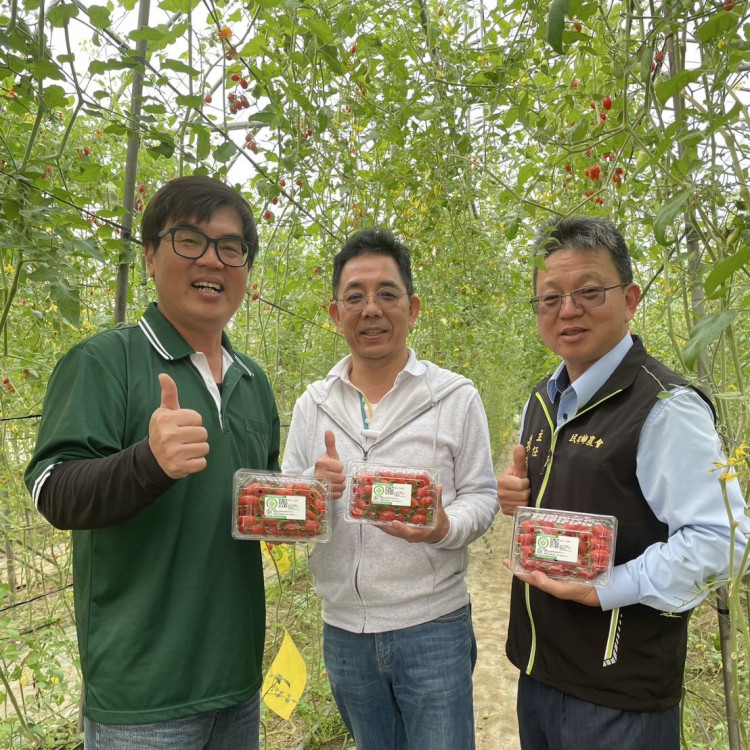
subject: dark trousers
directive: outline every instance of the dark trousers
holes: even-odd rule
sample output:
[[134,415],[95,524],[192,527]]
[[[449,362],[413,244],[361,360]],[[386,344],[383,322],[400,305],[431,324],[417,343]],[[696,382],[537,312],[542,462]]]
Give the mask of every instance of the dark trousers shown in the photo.
[[521,673],[518,686],[517,710],[522,750],[635,750],[679,750],[680,724],[678,705],[665,711],[651,712],[625,711],[605,707],[569,696]]

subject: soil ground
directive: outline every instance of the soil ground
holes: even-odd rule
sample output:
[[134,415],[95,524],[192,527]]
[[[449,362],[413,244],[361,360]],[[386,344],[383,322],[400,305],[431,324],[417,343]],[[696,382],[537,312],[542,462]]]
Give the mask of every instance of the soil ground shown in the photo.
[[518,671],[505,657],[505,647],[509,610],[511,573],[502,565],[502,559],[508,556],[512,527],[512,518],[498,514],[489,532],[471,546],[471,558],[467,580],[471,592],[473,622],[478,650],[478,658],[474,673],[474,702],[477,750],[520,750],[515,704]]

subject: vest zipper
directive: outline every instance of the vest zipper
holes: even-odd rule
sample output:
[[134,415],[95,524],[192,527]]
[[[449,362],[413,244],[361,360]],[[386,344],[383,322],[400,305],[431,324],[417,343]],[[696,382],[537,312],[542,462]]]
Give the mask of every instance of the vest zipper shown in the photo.
[[[538,390],[535,395],[540,403],[545,416],[551,430],[551,439],[549,451],[545,464],[544,476],[534,507],[539,508],[547,486],[553,462],[553,457],[560,428],[556,427],[553,423],[551,415],[541,394]],[[525,673],[531,675],[535,658],[536,648],[536,633],[530,598],[530,583],[525,585],[525,602],[531,628],[531,642],[529,659]],[[565,422],[561,427],[596,407],[616,394],[620,393],[622,388],[604,397],[595,403],[578,412],[570,419]]]

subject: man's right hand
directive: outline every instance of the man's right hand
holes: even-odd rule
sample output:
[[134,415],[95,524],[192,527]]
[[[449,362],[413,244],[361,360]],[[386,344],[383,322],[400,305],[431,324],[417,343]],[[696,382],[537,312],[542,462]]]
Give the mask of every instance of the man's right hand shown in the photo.
[[177,387],[173,379],[165,373],[160,373],[159,378],[161,389],[161,404],[152,415],[149,424],[149,445],[153,454],[163,471],[172,479],[179,479],[204,470],[207,464],[206,457],[209,451],[207,430],[202,426],[202,417],[198,412],[188,409],[181,409],[179,405]]
[[326,430],[324,438],[326,450],[315,463],[314,472],[314,477],[328,480],[330,487],[330,493],[331,499],[339,499],[343,494],[346,481],[346,477],[343,464],[340,460],[335,445],[335,436],[333,430]]
[[503,514],[512,515],[516,507],[528,505],[530,500],[530,485],[528,477],[525,448],[521,445],[516,445],[513,450],[512,458],[513,462],[497,480],[498,484],[497,495]]

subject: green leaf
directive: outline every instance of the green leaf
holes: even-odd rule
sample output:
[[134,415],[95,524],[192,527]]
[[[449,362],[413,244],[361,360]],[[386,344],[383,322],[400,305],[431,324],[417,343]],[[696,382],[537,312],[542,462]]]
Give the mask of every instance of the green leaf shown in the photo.
[[505,231],[505,235],[506,239],[510,241],[514,239],[517,235],[520,227],[520,219],[516,214],[512,219],[506,226]]
[[128,134],[128,129],[125,125],[118,123],[111,123],[103,129],[103,132],[109,134],[113,135],[120,136]]
[[65,76],[58,66],[53,62],[47,59],[41,59],[29,64],[29,71],[36,77],[40,79],[65,80]]
[[305,24],[320,41],[324,44],[333,44],[335,39],[333,31],[327,23],[320,18],[316,18]]
[[[75,247],[77,252],[95,259],[103,264],[106,262],[97,245],[93,240],[85,239],[87,240],[80,240],[75,243]],[[103,228],[107,232],[112,231],[108,228]]]
[[549,13],[547,29],[547,41],[553,49],[560,54],[564,54],[564,51],[562,39],[566,16],[569,8],[569,0],[553,0]]
[[334,113],[329,106],[324,106],[319,109],[317,113],[318,125],[318,130],[324,130],[328,128],[331,121],[334,116]]
[[168,13],[177,13],[188,14],[198,6],[200,0],[162,0],[159,4],[159,8]]
[[91,183],[98,182],[101,178],[102,169],[99,164],[88,162],[90,163],[83,163],[79,165],[78,171],[71,170],[69,173],[71,180],[82,183]]
[[237,151],[237,148],[233,142],[229,141],[224,143],[215,150],[214,155],[215,160],[221,163],[225,163],[231,159]]
[[676,141],[683,144],[687,148],[696,147],[702,142],[705,136],[701,131],[695,130],[689,130],[680,134],[676,139]]
[[36,283],[41,283],[54,280],[59,277],[59,271],[54,265],[44,265],[40,263],[29,272],[28,279]]
[[76,18],[80,12],[76,5],[72,4],[62,4],[53,6],[47,13],[46,18],[49,22],[51,26],[61,28],[66,27],[71,19]]
[[68,99],[65,90],[60,86],[52,85],[44,88],[43,97],[44,101],[47,106],[52,109],[66,107]]
[[91,5],[88,9],[89,18],[93,26],[98,29],[109,29],[112,23],[110,15],[110,11],[106,6]]
[[0,203],[0,207],[2,210],[2,214],[5,218],[7,220],[17,221],[20,217],[20,206],[19,202],[11,198],[6,198]]
[[135,67],[136,63],[135,61],[129,58],[123,58],[118,60],[102,61],[95,60],[90,63],[89,68],[89,72],[92,77],[105,72]]
[[128,34],[129,38],[136,42],[145,40],[149,42],[149,47],[152,52],[163,49],[172,43],[182,38],[189,27],[187,23],[180,23],[172,25],[165,24],[133,30]]
[[575,143],[583,139],[590,129],[590,124],[586,119],[582,119],[575,124],[567,134],[567,142],[571,144]]
[[177,105],[196,109],[200,109],[203,104],[203,97],[196,95],[176,95],[175,101]]
[[282,117],[272,104],[267,107],[262,111],[252,114],[248,119],[248,125],[251,127],[261,127],[268,126],[275,127],[281,124]]
[[335,75],[345,75],[345,70],[338,58],[337,49],[334,45],[326,45],[319,50],[320,56],[326,60],[329,66]]
[[77,328],[80,323],[80,301],[78,291],[73,289],[65,280],[60,280],[50,285],[50,296],[58,308],[64,320],[69,324]]
[[199,74],[199,71],[181,61],[173,59],[167,59],[162,62],[161,67],[163,69],[167,69],[186,74],[196,78]]
[[704,71],[698,70],[684,70],[674,76],[662,81],[655,85],[654,90],[656,97],[660,104],[664,105],[667,100],[678,93],[689,84],[694,82],[700,78]]
[[734,124],[741,116],[744,117],[745,113],[745,107],[741,101],[738,101],[732,109],[724,115],[718,116],[712,116],[708,123],[708,127],[704,135],[706,137],[728,124]]
[[197,137],[196,156],[200,161],[204,161],[210,154],[210,139],[209,132],[205,129],[200,129],[197,133]]
[[718,12],[712,14],[707,21],[699,26],[695,32],[695,37],[699,42],[704,44],[716,38],[724,35],[739,24],[739,15],[729,12]]
[[655,238],[660,245],[665,246],[668,244],[666,238],[666,231],[683,208],[692,193],[686,188],[661,206],[654,219],[653,228]]
[[704,288],[706,295],[710,298],[717,298],[722,296],[727,290],[725,289],[719,290],[722,284],[741,268],[750,262],[750,247],[746,246],[731,255],[726,257],[719,263],[714,268],[708,275],[704,284]]
[[463,133],[454,139],[455,145],[457,149],[460,154],[465,155],[471,152],[472,144],[471,137],[469,133]]
[[145,40],[154,42],[162,40],[168,31],[168,28],[164,23],[156,26],[143,27],[139,29],[132,30],[128,35],[134,42]]
[[528,163],[521,167],[518,173],[517,185],[520,189],[525,185],[527,181],[538,174],[538,166],[532,163]]
[[170,140],[162,139],[157,145],[148,147],[148,152],[157,157],[162,157],[169,158],[173,155],[175,148],[174,142]]
[[691,329],[689,340],[684,351],[685,364],[691,369],[695,369],[695,364],[702,351],[721,336],[724,331],[734,320],[738,313],[738,310],[726,310],[719,313],[713,313],[705,316]]

